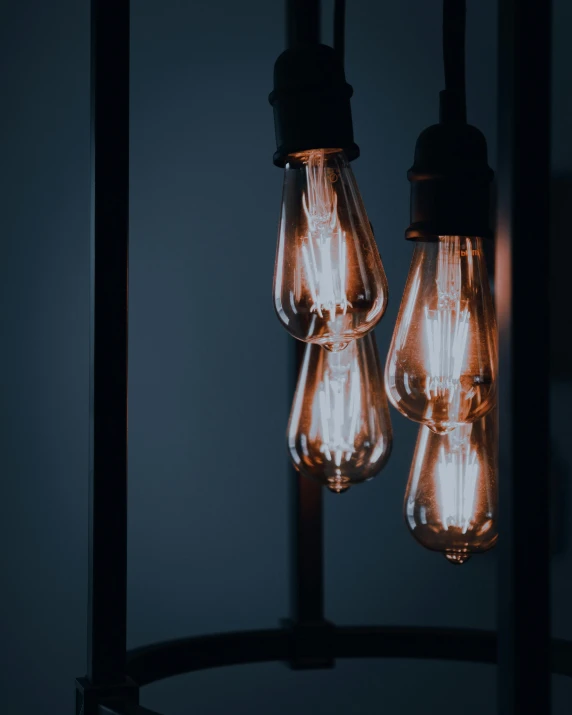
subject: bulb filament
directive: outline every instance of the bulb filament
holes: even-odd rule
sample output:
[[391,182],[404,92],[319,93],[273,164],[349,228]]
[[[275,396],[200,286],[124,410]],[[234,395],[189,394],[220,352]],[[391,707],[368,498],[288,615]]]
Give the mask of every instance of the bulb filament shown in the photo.
[[437,470],[437,492],[438,496],[441,522],[446,530],[450,527],[459,528],[464,535],[471,525],[474,516],[474,512],[480,466],[476,451],[471,449],[470,440],[472,425],[461,425],[455,434],[449,437],[449,451],[444,446],[440,446]]
[[339,468],[343,461],[350,462],[355,450],[355,439],[360,431],[361,397],[361,385],[359,368],[356,360],[350,360],[348,364],[339,359],[339,363],[326,372],[318,387],[317,397],[320,409],[314,411],[313,421],[310,438],[320,440],[320,451],[326,460]]
[[455,310],[447,308],[431,311],[425,308],[425,323],[428,352],[429,373],[426,378],[425,391],[429,399],[436,397],[446,397],[451,404],[460,388],[460,377],[466,351],[470,314],[467,309]]
[[306,165],[307,193],[303,193],[303,209],[307,219],[307,235],[303,237],[303,242],[301,248],[303,263],[312,300],[311,312],[316,312],[321,319],[325,313],[329,314],[328,321],[333,321],[339,310],[344,315],[352,304],[348,301],[346,291],[347,267],[347,251],[346,236],[341,226],[337,209],[337,195],[332,186],[325,165],[324,151],[309,152]]
[[449,423],[461,422],[461,388],[460,379],[467,350],[470,322],[470,313],[460,300],[461,286],[460,239],[456,236],[441,237],[436,280],[438,293],[438,305],[436,310],[431,310],[425,305],[424,316],[428,374],[425,381],[425,392],[430,403],[436,399],[443,400],[449,403],[448,414]]

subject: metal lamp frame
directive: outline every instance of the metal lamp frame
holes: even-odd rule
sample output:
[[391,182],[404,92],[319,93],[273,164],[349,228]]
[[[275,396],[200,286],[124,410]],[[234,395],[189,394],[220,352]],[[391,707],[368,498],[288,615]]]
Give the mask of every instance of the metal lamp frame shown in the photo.
[[[498,712],[504,715],[549,715],[551,672],[572,676],[572,642],[550,639],[549,472],[549,332],[548,267],[551,3],[534,0],[499,0],[499,80],[496,269],[497,308],[500,337],[499,385],[500,435],[500,510],[498,627],[496,632],[404,627],[339,627],[324,619],[322,487],[299,476],[292,480],[292,586],[291,617],[275,629],[201,636],[159,643],[129,651],[126,647],[127,535],[127,366],[129,202],[129,64],[130,0],[92,0],[92,111],[91,320],[89,562],[87,676],[76,681],[76,715],[159,715],[137,704],[140,687],[161,679],[201,669],[256,662],[287,661],[294,669],[331,668],[338,658],[425,658],[490,663],[498,666]],[[524,441],[531,428],[528,415],[534,414],[534,440]],[[535,375],[535,390],[521,390],[531,375]],[[534,302],[530,298],[532,275],[535,287]],[[528,526],[531,513],[535,521],[533,532]]]

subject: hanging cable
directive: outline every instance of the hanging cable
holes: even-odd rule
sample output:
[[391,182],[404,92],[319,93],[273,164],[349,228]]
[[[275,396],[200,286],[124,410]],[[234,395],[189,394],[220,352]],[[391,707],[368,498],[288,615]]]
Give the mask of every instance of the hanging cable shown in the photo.
[[441,96],[441,121],[457,121],[466,122],[465,56],[466,12],[466,0],[443,0],[443,52],[445,83],[445,90]]
[[344,63],[345,47],[345,24],[346,0],[335,0],[334,11],[334,49],[338,55],[342,63]]
[[416,143],[413,165],[407,174],[411,185],[411,222],[405,238],[422,241],[439,241],[441,236],[492,237],[490,202],[490,187],[494,174],[488,163],[487,145],[484,134],[466,121],[465,54],[466,0],[443,0],[443,50],[445,89],[439,95],[440,112],[439,123],[423,129]]
[[320,43],[320,0],[287,0],[286,5],[286,46],[291,49],[303,45],[315,45]]

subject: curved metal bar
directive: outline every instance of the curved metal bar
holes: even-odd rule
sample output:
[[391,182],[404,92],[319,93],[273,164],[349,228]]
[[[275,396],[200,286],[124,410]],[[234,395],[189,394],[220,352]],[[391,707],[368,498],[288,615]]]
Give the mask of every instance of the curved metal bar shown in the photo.
[[225,666],[259,662],[288,660],[291,635],[286,629],[234,632],[173,640],[142,647],[128,652],[128,670],[139,685],[145,685],[159,680],[193,671]]
[[[295,633],[285,629],[236,632],[188,638],[164,642],[139,648],[129,652],[127,670],[130,676],[142,686],[166,678],[202,669],[249,663],[289,660],[295,643]],[[324,650],[331,648],[336,658],[373,658],[396,657],[423,658],[470,661],[490,663],[496,662],[496,635],[492,632],[473,630],[451,630],[434,628],[374,627],[333,627],[328,636],[328,644],[324,643]]]
[[496,636],[495,632],[470,629],[453,629],[410,627],[366,627],[340,627],[336,629],[334,655],[338,658],[409,658],[480,662],[485,663],[496,663]]
[[[296,642],[296,632],[285,629],[273,629],[210,635],[163,642],[139,648],[128,652],[127,674],[142,686],[170,677],[199,670],[239,664],[289,660]],[[330,651],[335,658],[404,658],[435,659],[494,664],[497,660],[497,637],[495,632],[469,629],[449,629],[410,627],[345,626],[332,628],[324,642],[324,651]],[[554,638],[552,642],[552,673],[572,676],[572,642]]]

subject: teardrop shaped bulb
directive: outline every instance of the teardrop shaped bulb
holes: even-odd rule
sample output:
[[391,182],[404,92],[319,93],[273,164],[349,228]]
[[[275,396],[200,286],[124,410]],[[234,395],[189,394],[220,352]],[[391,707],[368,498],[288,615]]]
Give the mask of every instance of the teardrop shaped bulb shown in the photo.
[[425,424],[435,432],[446,433],[461,424],[472,422],[487,413],[494,406],[496,387],[495,382],[497,342],[496,322],[481,239],[455,236],[443,236],[434,242],[417,242],[386,365],[386,388],[389,400],[399,411],[411,420]]
[[308,344],[305,350],[291,412],[287,435],[288,448],[295,467],[303,474],[319,481],[333,492],[340,493],[347,490],[350,485],[369,480],[381,471],[390,456],[392,444],[392,430],[388,406],[383,385],[383,377],[373,332],[351,343],[341,352],[329,352],[318,345]]
[[290,333],[299,340],[325,346],[333,351],[343,350],[348,342],[365,334],[381,319],[387,304],[387,281],[375,241],[351,167],[343,151],[334,149],[319,149],[290,156],[285,168],[282,205],[274,280],[274,304],[279,319]]
[[424,426],[420,427],[404,503],[405,520],[415,539],[425,548],[442,552],[451,563],[461,564],[467,561],[472,554],[487,551],[493,547],[497,539],[497,454],[496,409],[472,424],[462,425],[446,435],[438,435]]

